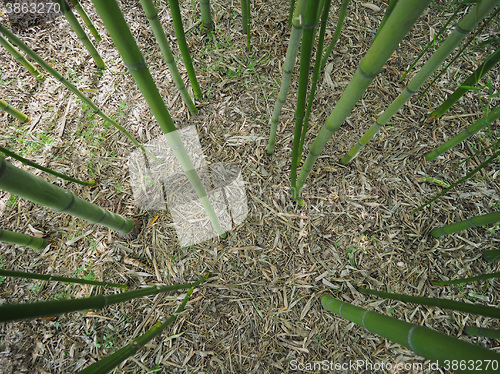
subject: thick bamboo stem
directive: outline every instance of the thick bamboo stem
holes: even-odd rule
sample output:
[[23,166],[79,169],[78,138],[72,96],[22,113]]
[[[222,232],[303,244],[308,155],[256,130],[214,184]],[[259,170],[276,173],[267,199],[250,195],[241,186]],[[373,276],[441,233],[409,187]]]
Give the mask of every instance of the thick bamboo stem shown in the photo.
[[204,26],[205,30],[209,32],[214,30],[214,25],[211,14],[210,4],[210,0],[200,0],[201,17],[203,26]]
[[[35,250],[41,250],[45,248],[48,244],[46,239],[25,234],[14,232],[7,230],[0,229],[0,241],[7,243],[20,245],[28,247]],[[1,272],[2,270],[0,268],[0,275],[2,275]]]

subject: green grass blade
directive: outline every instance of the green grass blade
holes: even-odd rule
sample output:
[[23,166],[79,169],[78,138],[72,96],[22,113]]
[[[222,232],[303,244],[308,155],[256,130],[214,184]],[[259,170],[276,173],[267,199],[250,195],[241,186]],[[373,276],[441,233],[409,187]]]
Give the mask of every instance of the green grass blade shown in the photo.
[[[35,250],[41,250],[45,248],[48,244],[46,239],[32,236],[30,235],[14,232],[7,230],[0,229],[0,241],[7,243],[20,245],[28,247]],[[0,268],[0,272],[2,271]]]
[[484,280],[489,279],[496,278],[500,277],[500,272],[495,272],[497,273],[491,273],[483,274],[478,276],[465,278],[457,279],[446,281],[431,281],[432,286],[433,285],[437,285],[441,286],[455,284],[459,284],[473,282],[480,280]]

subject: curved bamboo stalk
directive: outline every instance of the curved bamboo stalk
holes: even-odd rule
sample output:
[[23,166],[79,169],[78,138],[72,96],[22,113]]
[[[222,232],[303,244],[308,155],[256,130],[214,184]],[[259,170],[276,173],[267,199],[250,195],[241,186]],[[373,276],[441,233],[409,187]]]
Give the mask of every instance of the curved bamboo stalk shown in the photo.
[[58,315],[66,313],[89,309],[98,310],[110,305],[120,303],[142,297],[166,292],[170,292],[182,289],[187,289],[198,286],[205,278],[203,278],[194,283],[169,285],[170,286],[156,286],[109,295],[97,295],[92,297],[51,301],[17,304],[0,304],[0,322],[37,318]]
[[79,14],[83,21],[89,29],[94,38],[97,42],[101,41],[102,39],[92,22],[85,11],[81,6],[81,5],[78,0],[70,0],[72,4]]
[[209,32],[214,30],[214,25],[211,14],[210,4],[210,0],[200,0],[200,6],[202,23],[206,31]]
[[[0,241],[7,243],[20,245],[28,247],[35,250],[41,250],[45,248],[48,244],[46,239],[25,234],[14,232],[7,230],[0,229]],[[3,275],[1,270],[0,268],[0,275]]]
[[202,98],[202,93],[198,82],[196,76],[188,46],[185,38],[185,34],[182,21],[178,0],[169,0],[170,7],[176,36],[179,47],[185,66],[193,91],[194,96],[197,100]]
[[11,106],[6,102],[0,99],[0,110],[2,110],[19,120],[21,123],[28,122],[30,121],[29,117],[25,114],[21,112],[17,109]]
[[456,89],[454,93],[449,96],[445,101],[428,116],[432,117],[439,118],[451,108],[463,95],[470,90],[470,87],[475,86],[482,77],[493,67],[500,61],[500,47],[498,49],[485,59],[485,60],[463,83]]
[[[358,307],[339,300],[328,294],[322,297],[321,302],[323,307],[331,312],[336,314],[365,328],[369,331],[410,349],[420,356],[443,365],[445,360],[459,360],[459,362],[468,362],[468,360],[488,360],[497,362],[500,358],[500,354],[485,348],[481,346],[472,344],[425,327],[413,324]],[[462,370],[460,367],[453,372],[462,373],[469,373],[472,371]]]
[[328,141],[331,137],[340,127],[377,74],[381,71],[385,63],[403,38],[408,32],[419,16],[432,0],[399,0],[387,22],[361,62],[356,72],[335,107],[318,134],[310,148],[309,152],[297,180],[297,190],[300,192],[315,162],[322,152]]
[[53,170],[42,166],[36,163],[26,159],[7,149],[1,146],[0,147],[0,152],[17,160],[21,162],[26,165],[28,165],[48,173],[56,176],[62,179],[72,182],[85,186],[94,186],[96,183],[95,179],[88,182],[83,181],[70,177],[66,175]]
[[323,70],[326,65],[331,54],[340,36],[342,28],[346,14],[349,2],[349,0],[342,0],[341,7],[340,6],[339,16],[336,27],[333,37],[324,54],[321,60],[321,66],[320,70]]
[[489,279],[496,278],[500,277],[500,272],[495,272],[497,273],[491,273],[483,274],[478,276],[466,278],[456,279],[451,280],[447,281],[431,281],[432,286],[433,285],[437,285],[441,286],[455,284],[459,284],[473,282],[480,280],[484,280]]
[[292,29],[284,64],[283,65],[283,74],[280,89],[270,121],[270,135],[267,148],[267,153],[271,155],[274,151],[275,141],[279,117],[282,108],[286,100],[289,89],[292,74],[302,35],[302,22],[306,1],[304,0],[298,0],[297,3],[292,21]]
[[10,42],[3,37],[0,32],[0,44],[22,65],[40,82],[44,82],[45,78],[38,70],[38,69],[31,64],[26,58],[24,58]]
[[34,202],[50,208],[58,212],[62,212],[88,221],[88,222],[101,225],[117,231],[122,234],[129,234],[134,228],[134,221],[111,212],[84,200],[65,190],[27,172],[14,166],[0,157],[0,188],[6,191]]
[[430,234],[433,237],[437,238],[442,236],[451,234],[456,232],[489,224],[495,223],[500,221],[500,212],[494,212],[478,216],[472,217],[466,220],[454,223],[450,225],[443,226],[432,230]]
[[292,195],[293,199],[298,200],[298,194],[296,188],[297,168],[299,154],[298,153],[304,118],[306,102],[307,91],[309,79],[309,71],[311,59],[312,49],[315,33],[316,17],[318,10],[319,0],[309,0],[304,11],[304,16],[302,25],[303,31],[301,47],[300,69],[299,76],[299,84],[297,96],[297,101],[295,113],[295,125],[291,156],[291,175],[290,173]]
[[92,57],[98,68],[104,69],[105,65],[102,59],[92,43],[88,38],[85,32],[76,18],[73,13],[71,9],[65,0],[52,0],[59,4],[65,17],[73,29],[76,34],[78,38],[86,48]]
[[495,339],[500,340],[500,330],[496,329],[490,329],[478,327],[467,326],[466,328],[465,326],[465,333],[470,336],[482,337],[491,338]]
[[431,306],[437,306],[443,309],[447,309],[471,313],[494,318],[500,318],[500,308],[475,304],[454,301],[446,299],[422,297],[391,293],[387,292],[362,288],[358,288],[358,291],[364,294],[379,296],[386,299],[390,299],[422,305]]
[[487,262],[492,263],[500,260],[500,250],[485,250],[483,253],[483,257]]
[[203,184],[184,146],[168,110],[159,93],[148,68],[116,1],[108,0],[104,2],[99,0],[93,0],[94,5],[124,62],[144,97],[149,107],[172,149],[180,163],[182,168],[196,192],[202,205],[205,210],[216,233],[223,238],[226,235],[218,220],[217,216],[209,200]]
[[0,32],[4,34],[9,40],[22,50],[35,61],[44,69],[90,107],[93,111],[96,114],[108,123],[117,129],[130,140],[133,144],[141,149],[144,153],[148,153],[143,146],[123,127],[100,110],[89,98],[84,95],[71,83],[58,72],[42,59],[32,50],[16,36],[2,24],[0,22]]
[[164,31],[159,20],[157,11],[152,0],[141,0],[141,4],[150,23],[151,27],[161,49],[165,62],[166,62],[175,84],[181,95],[184,102],[187,106],[191,114],[196,115],[198,111],[191,98],[185,86],[176,64]]
[[0,269],[0,276],[14,277],[18,278],[31,279],[35,279],[49,281],[55,281],[68,283],[75,284],[81,284],[94,285],[98,286],[120,288],[126,290],[129,288],[127,285],[114,283],[104,282],[79,278],[68,277],[64,277],[52,275],[40,274],[28,272],[14,271]]
[[452,32],[441,45],[438,49],[411,80],[405,89],[377,119],[366,133],[362,137],[354,147],[344,156],[340,162],[343,166],[349,163],[359,152],[375,135],[402,107],[418,90],[425,82],[439,67],[443,61],[447,58],[466,36],[470,32],[474,29],[477,25],[497,4],[498,0],[483,0],[473,7],[469,12],[457,25]]
[[431,161],[451,149],[451,148],[464,141],[478,132],[488,126],[493,122],[500,118],[500,103],[497,103],[493,109],[488,113],[480,120],[476,121],[468,127],[463,131],[451,139],[439,146],[434,150],[428,153],[425,157],[426,161]]

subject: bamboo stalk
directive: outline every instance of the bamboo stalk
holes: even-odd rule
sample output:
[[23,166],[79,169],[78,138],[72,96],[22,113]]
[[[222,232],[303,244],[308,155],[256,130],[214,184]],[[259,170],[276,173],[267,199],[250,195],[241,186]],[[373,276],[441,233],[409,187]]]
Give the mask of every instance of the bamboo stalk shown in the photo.
[[[28,247],[35,250],[41,250],[45,248],[48,244],[46,239],[25,234],[14,232],[7,230],[0,229],[0,241],[7,243],[20,245]],[[1,272],[2,270],[0,268],[0,275],[2,275]]]
[[[291,26],[292,24],[292,23],[294,12],[296,0],[290,0],[289,14],[288,19],[288,25]],[[243,1],[245,0],[241,0]]]
[[219,223],[217,215],[208,197],[203,184],[184,146],[168,110],[159,93],[148,68],[116,1],[107,1],[93,0],[94,5],[107,29],[125,64],[140,90],[179,162],[182,168],[196,192],[205,210],[216,233],[223,238],[227,235]]
[[[426,327],[413,324],[358,307],[339,300],[326,293],[321,300],[322,305],[325,309],[359,325],[374,333],[412,350],[418,355],[446,366],[445,360],[464,362],[470,362],[467,360],[488,360],[496,362],[500,359],[500,354],[480,346],[469,343],[430,329]],[[459,365],[457,369],[453,368],[455,373],[468,373],[473,372]]]
[[17,109],[11,106],[6,102],[0,99],[0,110],[2,110],[19,120],[22,123],[30,121],[29,117],[25,114],[21,112]]
[[277,130],[279,116],[288,94],[292,74],[302,35],[302,22],[306,1],[304,0],[298,0],[297,3],[292,20],[292,29],[289,42],[284,64],[283,65],[283,74],[280,89],[270,121],[270,135],[267,148],[267,153],[271,155],[274,151],[275,141]]
[[145,296],[154,295],[165,292],[170,292],[182,289],[187,289],[195,287],[205,280],[205,277],[194,283],[180,284],[165,286],[156,286],[109,295],[99,295],[83,298],[60,300],[18,304],[0,304],[0,322],[3,322],[52,316],[72,312],[91,309],[98,310],[110,305],[124,302]]
[[159,20],[157,11],[152,0],[141,0],[141,4],[150,23],[151,27],[161,49],[165,62],[166,62],[175,84],[181,95],[184,102],[187,106],[191,114],[196,115],[198,111],[191,98],[185,86],[176,64],[164,31]]
[[73,13],[71,9],[65,0],[52,0],[60,5],[61,10],[76,34],[78,38],[86,48],[96,64],[98,68],[104,69],[105,65],[102,59],[93,44],[87,36],[85,32],[76,18]]
[[500,250],[485,250],[483,253],[483,257],[487,262],[492,263],[500,260]]
[[381,291],[362,288],[361,287],[357,290],[363,294],[379,296],[386,299],[390,299],[422,305],[431,306],[437,306],[443,309],[447,309],[471,313],[494,318],[500,318],[500,308],[476,304],[472,304],[445,299],[435,298],[431,298],[392,293]]
[[499,222],[500,220],[500,212],[494,212],[478,216],[472,217],[466,220],[454,223],[450,225],[443,226],[432,230],[430,234],[433,237],[437,238],[442,236],[451,234],[456,232],[465,230],[469,228],[472,228],[489,224]]
[[178,0],[169,0],[170,7],[176,36],[179,47],[193,91],[195,99],[202,99],[202,93],[198,82],[196,76],[188,46],[185,38],[185,34],[181,16],[180,11]]
[[500,277],[500,272],[495,272],[497,273],[491,273],[483,274],[478,276],[465,278],[451,280],[445,281],[431,281],[432,286],[433,285],[437,285],[441,286],[455,284],[459,284],[473,282],[480,280],[484,280],[489,279],[496,278]]
[[465,328],[465,333],[470,336],[482,337],[491,338],[495,339],[500,340],[500,330],[496,329],[491,329],[478,327],[468,326],[466,327]]
[[45,79],[41,72],[39,72],[37,68],[30,63],[25,57],[21,55],[13,45],[7,40],[3,37],[0,32],[0,44],[22,65],[40,82],[43,82]]
[[436,149],[428,153],[425,157],[426,161],[431,161],[451,149],[451,148],[464,141],[478,132],[488,126],[493,122],[500,118],[500,103],[497,103],[493,109],[489,112],[484,115],[482,119],[476,121],[471,125],[454,137],[436,148]]
[[340,127],[377,74],[381,71],[385,63],[403,38],[408,32],[419,16],[432,0],[399,0],[391,15],[388,19],[386,24],[362,60],[356,72],[335,107],[318,134],[310,148],[309,152],[297,180],[297,190],[300,192],[315,162],[322,152],[328,141],[331,137]]
[[297,167],[299,154],[298,153],[304,118],[309,77],[309,70],[310,66],[312,49],[315,33],[316,17],[318,10],[319,0],[309,0],[304,11],[304,16],[302,26],[303,31],[301,47],[300,69],[299,76],[299,84],[297,96],[297,101],[295,113],[295,125],[291,156],[291,173],[290,175],[292,196],[294,200],[298,200],[298,194],[296,189]]
[[133,231],[134,225],[134,221],[111,212],[84,200],[65,190],[27,172],[14,166],[0,157],[0,188],[6,191],[52,209],[58,212],[62,212],[80,218],[87,220],[88,222],[101,225],[117,231],[122,234],[127,234]]
[[381,21],[377,31],[375,35],[375,39],[385,24],[387,20],[391,14],[398,1],[399,0],[389,0],[389,3],[384,14],[384,16]]
[[470,87],[475,86],[482,77],[493,67],[500,61],[500,47],[498,49],[485,59],[485,60],[463,83],[456,89],[454,93],[449,96],[443,103],[430,114],[430,118],[431,117],[439,118],[451,108],[463,95],[470,90]]
[[332,52],[340,36],[342,28],[346,14],[349,2],[349,0],[342,0],[341,6],[340,8],[339,15],[335,31],[331,41],[326,50],[321,60],[321,70],[323,70],[327,63],[328,59]]
[[82,278],[64,277],[52,275],[40,274],[28,272],[14,271],[0,269],[0,276],[4,276],[20,278],[29,279],[36,279],[48,281],[55,281],[68,283],[75,284],[81,284],[94,285],[98,286],[120,288],[126,290],[130,289],[127,285],[114,283],[83,279]]
[[85,11],[81,6],[81,5],[78,0],[70,0],[72,4],[79,14],[83,21],[89,29],[94,38],[97,42],[101,41],[102,39],[92,22]]
[[251,30],[250,26],[251,22],[251,15],[250,0],[245,0],[246,13],[247,15],[245,22],[246,22],[246,26],[247,46],[247,51],[250,51],[251,49]]
[[248,13],[247,2],[250,0],[241,0],[241,5],[242,25],[242,32],[245,34],[249,33],[248,32],[248,21],[249,17]]
[[0,22],[0,32],[4,34],[9,40],[29,56],[51,75],[65,86],[92,109],[94,113],[99,116],[108,123],[117,129],[130,140],[133,144],[141,149],[144,153],[148,153],[143,146],[123,127],[100,110],[89,98],[84,95],[71,83],[58,72],[42,59],[32,50],[16,36],[2,24]]
[[95,179],[88,182],[82,181],[71,177],[53,170],[40,165],[36,163],[26,159],[7,149],[1,146],[0,147],[0,152],[17,160],[21,162],[26,165],[28,165],[48,173],[58,177],[65,180],[79,184],[85,186],[94,186],[96,183]]
[[205,29],[205,30],[209,32],[214,30],[214,24],[212,20],[210,5],[210,0],[200,0],[200,6],[202,23]]
[[[469,32],[473,30],[477,25],[489,12],[495,8],[498,0],[483,0],[473,7],[469,12],[457,25],[452,32],[441,45],[438,49],[411,80],[405,89],[377,119],[366,133],[362,137],[358,142],[342,159],[340,162],[344,166],[353,159],[359,152],[375,135],[402,107],[418,90],[433,73],[438,69],[441,64],[452,52],[466,36]],[[378,40],[377,38],[374,43]]]

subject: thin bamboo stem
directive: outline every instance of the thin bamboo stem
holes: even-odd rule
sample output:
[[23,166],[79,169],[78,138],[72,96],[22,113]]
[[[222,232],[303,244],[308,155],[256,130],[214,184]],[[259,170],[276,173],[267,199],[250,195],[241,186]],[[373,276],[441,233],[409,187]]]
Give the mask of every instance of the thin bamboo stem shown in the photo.
[[496,329],[491,329],[478,327],[468,326],[464,330],[467,335],[472,336],[490,338],[500,340],[500,330]]
[[48,173],[58,177],[65,180],[79,184],[85,186],[94,186],[96,183],[95,179],[88,182],[82,181],[71,177],[53,170],[40,165],[36,163],[26,159],[7,149],[1,146],[0,147],[0,152],[17,160],[21,162],[26,165],[28,165]]
[[500,250],[485,250],[483,253],[483,257],[487,262],[492,263],[496,261],[500,261]]
[[272,154],[274,150],[276,136],[278,124],[279,116],[287,97],[291,80],[291,76],[293,71],[302,35],[302,22],[306,1],[304,0],[298,0],[297,3],[292,21],[292,29],[289,42],[284,64],[283,65],[283,74],[280,89],[270,121],[270,134],[267,149],[267,154]]
[[389,0],[389,3],[387,8],[384,14],[384,16],[381,22],[375,35],[375,39],[376,38],[385,24],[387,20],[392,12],[398,1],[399,0]]
[[28,55],[32,59],[56,79],[69,89],[74,94],[90,107],[93,111],[96,114],[108,123],[117,129],[130,140],[133,144],[139,148],[145,153],[148,153],[143,146],[123,127],[100,110],[89,98],[84,95],[71,83],[58,72],[42,59],[32,50],[16,36],[2,24],[0,22],[0,32],[4,34],[9,40]]
[[[500,354],[480,346],[469,343],[433,330],[423,326],[413,324],[358,307],[339,300],[328,294],[322,297],[321,302],[323,307],[331,312],[336,314],[365,328],[369,331],[410,349],[418,355],[423,357],[432,361],[436,361],[442,365],[446,365],[445,360],[463,362],[469,362],[469,360],[488,360],[496,362],[500,359]],[[459,373],[469,373],[472,371],[459,367],[453,371]]]
[[98,68],[104,69],[105,65],[97,50],[95,48],[93,44],[87,36],[85,32],[76,18],[73,13],[71,9],[65,0],[52,0],[60,5],[61,10],[76,34],[78,38],[86,48],[96,64]]
[[431,281],[432,286],[433,285],[437,285],[441,286],[455,284],[460,284],[478,281],[479,280],[484,280],[489,279],[496,278],[500,277],[500,272],[495,272],[497,273],[488,273],[473,277],[463,278],[445,281]]
[[441,308],[471,313],[494,318],[500,318],[500,308],[476,304],[472,304],[445,299],[413,296],[408,295],[391,293],[387,292],[362,288],[358,288],[358,291],[364,294],[378,296],[386,299],[390,299],[422,305],[431,306],[437,306]]
[[78,0],[70,0],[72,4],[79,14],[83,21],[89,29],[94,38],[97,42],[101,41],[102,39],[92,22],[85,11],[82,7]]
[[432,230],[430,234],[433,237],[437,238],[446,235],[472,228],[498,222],[500,221],[500,212],[494,212],[478,216],[472,217],[466,220],[454,223],[450,225],[443,226]]
[[14,117],[23,123],[28,122],[30,121],[29,117],[25,114],[21,112],[17,109],[11,106],[6,102],[0,99],[0,110],[2,110]]
[[206,31],[209,32],[214,30],[214,25],[211,14],[210,4],[210,0],[200,0],[200,6],[202,23]]
[[[294,12],[296,0],[290,0],[289,14],[288,19],[288,26],[291,26],[292,24],[292,23]],[[243,1],[245,0],[241,0]]]
[[39,72],[37,68],[30,63],[25,57],[21,55],[13,45],[7,40],[3,37],[0,32],[0,44],[23,66],[40,82],[43,82],[45,79],[41,72]]
[[346,14],[349,2],[349,0],[342,0],[341,7],[340,6],[339,16],[334,34],[331,41],[326,50],[321,60],[321,70],[323,70],[326,65],[331,54],[340,36],[342,28]]
[[439,146],[434,150],[428,153],[425,157],[426,161],[431,161],[449,150],[458,144],[464,141],[491,124],[493,122],[500,118],[500,103],[497,103],[493,109],[489,112],[480,120],[476,121],[468,127],[463,131],[451,139]]
[[247,51],[251,51],[251,13],[250,0],[245,0],[246,14],[247,14],[246,21],[246,28],[247,46]]
[[29,279],[35,279],[49,281],[54,281],[75,284],[81,284],[94,285],[98,286],[120,288],[124,290],[128,290],[129,288],[127,285],[114,283],[83,279],[82,278],[64,277],[52,275],[40,274],[28,272],[14,271],[0,269],[0,276],[4,276],[11,277]]
[[340,162],[343,166],[349,163],[359,152],[378,132],[406,103],[419,89],[425,82],[439,67],[443,61],[447,58],[466,36],[470,32],[474,29],[477,25],[489,12],[495,8],[497,0],[483,0],[473,7],[469,12],[457,25],[452,32],[420,70],[412,79],[404,90],[378,118],[352,149],[344,156]]
[[241,4],[242,26],[242,30],[243,34],[247,34],[248,32],[248,22],[249,16],[248,12],[247,3],[249,0],[241,0]]
[[163,55],[165,62],[166,62],[175,84],[181,95],[184,102],[187,106],[191,114],[195,115],[199,112],[191,99],[176,64],[164,31],[159,20],[157,11],[152,0],[141,0],[141,4],[150,23]]
[[[48,244],[46,239],[25,234],[14,232],[7,230],[0,229],[0,241],[6,243],[15,244],[28,247],[35,250],[41,250],[45,248]],[[0,275],[2,275],[1,272],[2,270],[0,268]]]
[[0,157],[0,188],[6,191],[52,209],[58,212],[62,212],[88,221],[88,222],[101,225],[117,231],[122,234],[128,234],[134,229],[134,221],[111,212],[84,200],[67,191],[25,171],[14,166]]
[[188,46],[185,38],[185,34],[178,0],[169,0],[170,7],[176,36],[177,40],[182,56],[189,79],[190,80],[194,95],[195,99],[202,99],[202,93],[198,82],[196,76]]

